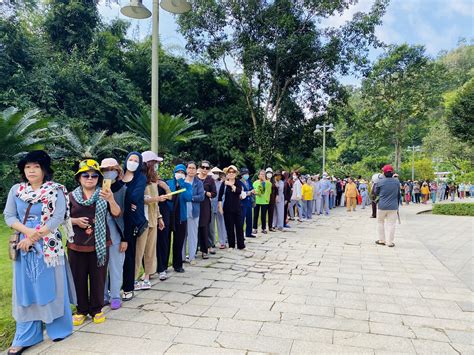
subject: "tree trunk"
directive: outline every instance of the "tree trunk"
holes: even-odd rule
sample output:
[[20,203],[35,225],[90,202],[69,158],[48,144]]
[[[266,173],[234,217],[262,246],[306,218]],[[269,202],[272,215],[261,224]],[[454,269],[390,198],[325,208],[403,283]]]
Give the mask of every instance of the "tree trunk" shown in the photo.
[[395,169],[394,167],[395,172],[400,173],[401,161],[401,146],[400,141],[397,137],[395,140]]

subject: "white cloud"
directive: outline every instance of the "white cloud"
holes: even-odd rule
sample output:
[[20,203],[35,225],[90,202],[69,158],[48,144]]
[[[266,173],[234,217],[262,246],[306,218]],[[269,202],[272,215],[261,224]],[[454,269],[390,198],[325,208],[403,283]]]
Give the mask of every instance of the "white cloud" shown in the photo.
[[337,14],[321,21],[321,24],[325,27],[339,27],[343,25],[348,21],[352,20],[355,13],[360,12],[368,12],[373,4],[375,0],[360,0],[359,2],[351,6],[341,14],[342,15]]

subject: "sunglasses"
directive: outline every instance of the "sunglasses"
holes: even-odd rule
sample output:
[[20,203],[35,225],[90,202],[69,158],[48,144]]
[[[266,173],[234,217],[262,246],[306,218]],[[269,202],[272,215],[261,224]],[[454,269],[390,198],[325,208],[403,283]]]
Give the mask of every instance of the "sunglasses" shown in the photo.
[[236,172],[232,170],[230,170],[229,169],[228,174],[235,174]]
[[211,168],[208,166],[201,166],[201,169],[208,170]]
[[81,175],[82,178],[89,179],[98,179],[99,175],[94,173],[95,174],[83,173]]

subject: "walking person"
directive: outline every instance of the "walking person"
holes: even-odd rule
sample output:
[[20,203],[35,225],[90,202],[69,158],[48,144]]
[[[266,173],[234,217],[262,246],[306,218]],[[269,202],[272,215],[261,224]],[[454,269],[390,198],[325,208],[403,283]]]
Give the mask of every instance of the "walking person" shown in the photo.
[[266,174],[264,170],[260,170],[258,178],[253,184],[253,187],[255,191],[256,201],[256,205],[254,209],[253,230],[253,234],[257,234],[257,230],[259,219],[259,215],[261,218],[261,229],[263,234],[267,234],[267,228],[266,230],[267,222],[268,208],[270,201],[270,197],[272,189],[271,182],[266,179]]
[[292,177],[293,178],[292,185],[292,190],[291,201],[289,207],[290,220],[295,220],[295,207],[297,208],[298,216],[298,222],[302,222],[303,213],[302,212],[302,182],[300,178],[300,172],[293,172]]
[[217,194],[216,185],[213,178],[209,174],[211,169],[209,161],[203,160],[200,164],[200,171],[197,177],[202,182],[205,196],[200,206],[199,226],[198,233],[199,246],[202,254],[202,259],[208,259],[208,253],[215,254],[214,248],[214,244],[209,245],[209,228],[211,221],[211,200],[218,195]]
[[[378,201],[377,222],[377,229],[378,239],[375,244],[382,245],[386,245],[389,247],[395,247],[394,240],[396,223],[400,196],[399,180],[393,177],[394,172],[391,165],[386,165],[383,167],[384,179],[379,180],[376,185],[375,195],[379,197]],[[387,227],[388,236],[386,237],[385,228]]]
[[[245,249],[242,220],[240,199],[242,190],[242,186],[239,180],[237,179],[238,171],[234,165],[231,165],[223,170],[226,175],[225,181],[221,186],[218,195],[218,209],[224,216],[225,224],[227,232],[229,246],[229,250],[234,250],[237,241],[237,248],[241,250]],[[225,195],[225,204],[222,203]]]
[[[213,244],[215,243],[217,235],[219,242],[219,249],[226,249],[227,239],[227,233],[225,227],[225,223],[223,215],[218,210],[218,197],[216,196],[211,200],[212,213],[209,234]],[[211,171],[213,180],[215,181],[217,194],[218,193],[222,184],[225,179],[225,175],[223,171],[217,167],[211,168]],[[223,196],[223,204],[225,198]]]
[[285,203],[284,188],[285,184],[282,180],[282,173],[277,169],[274,176],[274,185],[277,190],[277,194],[275,200],[275,209],[273,221],[273,228],[283,232],[284,224],[284,215]]
[[356,205],[357,197],[359,196],[359,192],[356,185],[351,177],[349,177],[345,189],[346,202],[347,212],[355,211],[356,211]]
[[[59,341],[71,335],[73,330],[70,304],[76,304],[76,294],[68,261],[63,248],[60,224],[65,227],[66,237],[71,240],[73,234],[69,212],[69,198],[65,187],[52,181],[53,173],[51,166],[51,159],[47,153],[38,149],[29,153],[18,162],[18,167],[22,182],[15,185],[10,189],[3,214],[6,224],[16,231],[18,240],[11,247],[14,255],[13,268],[12,313],[16,323],[16,329],[11,346],[8,350],[8,354],[20,354],[28,348],[43,341],[43,322],[50,340]],[[56,248],[49,248],[52,244]]]
[[77,296],[77,308],[76,313],[73,317],[73,325],[78,326],[83,324],[88,315],[92,317],[94,323],[101,323],[105,321],[105,316],[102,310],[104,303],[104,291],[107,273],[108,253],[108,248],[112,243],[110,236],[110,232],[107,222],[107,216],[108,210],[113,217],[120,217],[121,210],[115,199],[111,190],[102,190],[101,186],[103,179],[99,164],[94,160],[88,159],[80,162],[75,178],[80,185],[70,193],[70,211],[74,234],[74,240],[68,243],[68,253]]
[[124,236],[127,243],[127,248],[125,252],[125,257],[123,269],[123,282],[122,287],[123,291],[122,300],[127,301],[131,300],[134,296],[135,276],[135,264],[137,238],[141,235],[148,225],[148,222],[145,216],[144,201],[145,189],[148,181],[142,171],[143,160],[142,155],[138,152],[130,152],[127,157],[124,164],[124,175],[122,179],[127,188],[125,197],[124,220]]
[[174,169],[174,175],[173,179],[168,180],[167,183],[172,193],[184,189],[184,191],[178,194],[174,194],[172,198],[168,203],[170,210],[170,233],[173,233],[172,256],[173,254],[173,268],[176,273],[184,273],[185,271],[183,267],[183,248],[187,230],[188,207],[187,203],[192,202],[193,190],[193,186],[185,181],[186,173],[186,167],[182,164],[178,164]]
[[[135,278],[134,291],[151,289],[150,275],[155,273],[157,269],[157,258],[156,254],[157,234],[158,229],[164,229],[164,223],[157,203],[166,201],[166,197],[159,196],[158,189],[158,178],[157,171],[158,165],[163,159],[151,151],[142,152],[143,164],[143,172],[146,177],[147,183],[144,193],[144,198],[145,208],[144,210],[148,225],[138,238],[136,246],[135,269]],[[144,272],[140,280],[140,270],[143,264]]]
[[245,225],[245,233],[244,231],[245,238],[256,238],[256,235],[252,233],[253,222],[252,215],[253,206],[255,199],[254,197],[255,191],[252,184],[250,180],[249,170],[246,168],[242,168],[240,172],[241,174],[241,183],[246,197],[241,200],[242,211],[243,225]]
[[121,181],[123,174],[123,170],[114,158],[105,158],[99,166],[105,180],[107,179],[111,181],[110,188],[121,211],[120,215],[114,217],[109,211],[107,214],[107,223],[110,233],[111,244],[109,248],[109,257],[106,281],[104,295],[104,300],[105,304],[109,303],[112,310],[120,309],[121,305],[121,297],[120,293],[122,285],[123,275],[123,265],[125,257],[125,252],[127,248],[127,243],[124,236],[124,224],[123,213],[125,204],[126,188],[125,184]]

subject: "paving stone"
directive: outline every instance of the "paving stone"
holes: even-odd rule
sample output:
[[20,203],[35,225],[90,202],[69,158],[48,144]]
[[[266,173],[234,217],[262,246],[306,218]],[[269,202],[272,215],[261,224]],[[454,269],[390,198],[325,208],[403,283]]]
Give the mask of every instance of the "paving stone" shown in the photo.
[[425,327],[420,327],[410,326],[410,328],[414,333],[417,339],[431,340],[435,341],[446,342],[450,342],[450,340],[447,336],[444,330],[440,329],[431,328]]
[[256,321],[250,321],[234,319],[221,318],[218,322],[216,330],[221,331],[240,333],[254,335],[258,334],[264,322]]
[[181,330],[175,338],[174,341],[176,343],[191,344],[207,346],[213,346],[215,340],[220,333],[216,331],[199,329],[183,328]]
[[279,321],[281,316],[280,312],[264,311],[254,311],[250,309],[240,309],[234,317],[234,319],[247,320],[259,321],[268,322],[275,322]]
[[333,331],[325,329],[297,326],[282,324],[272,323],[268,322],[264,323],[260,331],[259,335],[281,338],[293,339],[306,340],[318,341],[324,343],[331,343],[332,341]]
[[200,317],[196,322],[192,324],[191,328],[201,329],[206,330],[216,330],[216,329],[218,322],[218,318],[204,317]]
[[227,307],[223,307],[213,306],[203,313],[203,316],[207,317],[226,318],[233,318],[238,311],[239,309],[236,307],[231,306]]
[[371,334],[377,334],[393,336],[397,336],[407,338],[415,338],[414,332],[407,326],[396,324],[379,323],[375,322],[369,322],[369,328]]
[[338,317],[349,319],[353,319],[367,321],[369,320],[369,312],[364,310],[351,309],[345,308],[340,308],[336,307],[335,310],[335,316]]
[[345,346],[309,341],[295,340],[291,349],[291,354],[316,354],[314,353],[323,354],[374,354],[374,350],[369,348],[364,348]]
[[455,330],[446,330],[446,333],[450,340],[454,343],[472,345],[474,345],[474,332],[461,331]]
[[293,340],[285,339],[262,336],[251,336],[247,335],[241,336],[237,336],[233,333],[229,332],[222,332],[218,337],[216,341],[221,346],[226,348],[239,349],[268,353],[289,354]]
[[416,351],[419,354],[459,354],[452,346],[447,343],[438,342],[427,340],[413,339],[412,341]]
[[243,350],[227,349],[216,347],[210,349],[206,346],[202,346],[187,344],[172,344],[166,352],[166,354],[180,354],[178,355],[187,354],[213,354],[236,355],[245,355],[247,351]]
[[399,337],[380,335],[338,331],[334,331],[334,338],[333,342],[340,345],[373,348],[373,349],[407,353],[414,353],[415,349],[409,339]]
[[173,342],[173,341],[181,330],[183,328],[177,327],[175,327],[167,325],[155,325],[149,330],[144,335],[143,333],[143,338],[147,339],[151,339],[163,341],[168,342]]
[[138,338],[149,331],[153,326],[152,324],[142,323],[130,321],[123,321],[111,319],[107,319],[104,323],[100,324],[91,323],[84,327],[79,330],[81,332],[85,332],[102,334],[117,335],[125,336],[130,337],[134,337]]
[[314,327],[328,329],[352,331],[369,333],[369,326],[367,321],[356,320],[341,318],[334,318],[314,316],[302,315],[300,319],[299,325],[304,326]]

